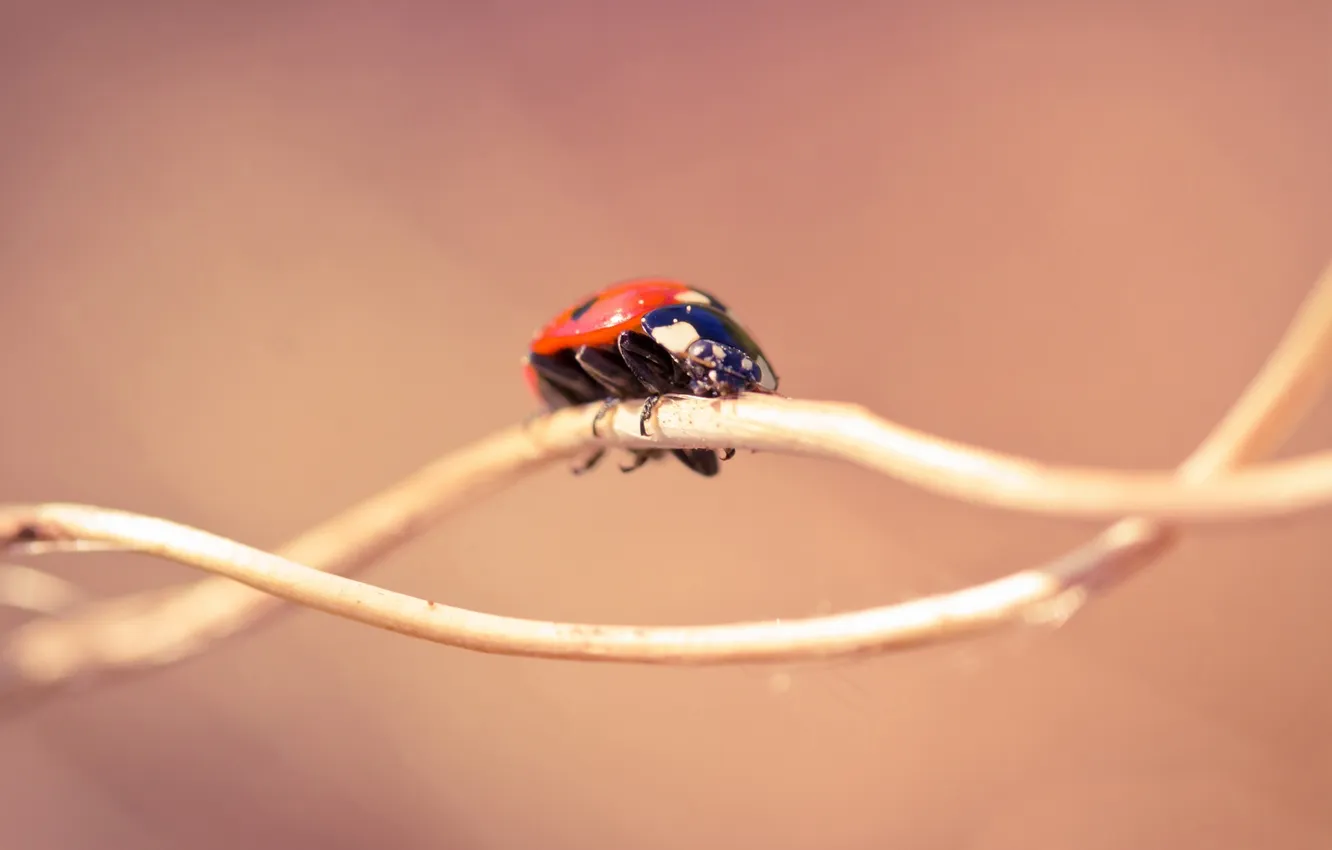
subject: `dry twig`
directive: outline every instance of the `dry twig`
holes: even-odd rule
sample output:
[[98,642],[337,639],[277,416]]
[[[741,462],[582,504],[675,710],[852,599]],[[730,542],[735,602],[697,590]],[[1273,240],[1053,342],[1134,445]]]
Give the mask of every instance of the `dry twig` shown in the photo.
[[628,404],[604,420],[600,442],[617,446],[737,447],[846,459],[939,493],[993,506],[1066,517],[1105,518],[1132,513],[1080,548],[1050,563],[971,588],[873,609],[814,618],[698,627],[646,627],[555,623],[494,616],[421,600],[336,575],[364,566],[432,525],[439,517],[555,459],[570,456],[592,444],[590,409],[566,411],[492,436],[438,461],[407,480],[303,535],[272,554],[169,521],[87,506],[54,504],[0,508],[0,546],[109,544],[176,560],[217,574],[183,588],[85,603],[17,628],[0,648],[0,695],[28,695],[78,678],[154,668],[191,655],[257,622],[284,599],[402,634],[480,651],[573,659],[684,664],[788,660],[891,650],[951,640],[1014,622],[1066,617],[1092,592],[1122,579],[1169,548],[1170,528],[1163,524],[1242,520],[1283,515],[1332,503],[1332,452],[1228,473],[1274,450],[1300,420],[1332,373],[1332,268],[1328,269],[1263,370],[1215,430],[1173,475],[1055,467],[949,442],[884,422],[856,406],[756,397],[723,402],[673,398],[660,406],[653,438],[637,435],[636,407]]

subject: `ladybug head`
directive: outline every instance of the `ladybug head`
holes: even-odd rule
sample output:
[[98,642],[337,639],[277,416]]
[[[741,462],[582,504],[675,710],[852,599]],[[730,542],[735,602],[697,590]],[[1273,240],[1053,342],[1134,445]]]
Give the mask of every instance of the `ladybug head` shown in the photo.
[[691,378],[691,390],[695,395],[716,396],[730,396],[761,387],[762,369],[749,353],[726,343],[707,340],[699,338],[689,346],[680,362],[681,367]]
[[709,306],[697,304],[674,304],[651,311],[642,318],[642,329],[668,352],[688,378],[692,394],[706,397],[733,396],[745,392],[776,392],[778,380],[762,351],[752,337],[727,313]]

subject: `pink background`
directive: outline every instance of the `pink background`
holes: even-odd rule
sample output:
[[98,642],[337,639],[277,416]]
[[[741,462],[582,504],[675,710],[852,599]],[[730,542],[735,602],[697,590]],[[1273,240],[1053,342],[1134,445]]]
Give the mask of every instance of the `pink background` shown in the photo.
[[[531,329],[587,291],[626,276],[673,273],[720,293],[759,335],[793,396],[860,402],[906,425],[1053,461],[1164,468],[1182,460],[1256,371],[1332,251],[1332,7],[1322,3],[540,3],[10,4],[0,24],[0,386],[0,500],[79,500],[156,513],[269,547],[444,453],[531,411],[516,365]],[[306,611],[154,678],[56,701],[0,723],[0,815],[6,848],[742,848],[1324,848],[1332,841],[1330,513],[1295,521],[1199,533],[1155,569],[1065,627],[865,662],[782,668],[652,669],[488,657],[432,646]],[[848,466],[743,453],[710,483],[673,464],[573,480],[556,468],[462,514],[368,574],[390,588],[511,615],[614,622],[699,623],[864,607],[988,578],[1062,551],[1095,529],[946,502]],[[128,557],[50,562],[106,593],[195,578],[182,568]],[[1286,452],[1329,447],[1332,403],[1322,403]],[[696,512],[704,493],[723,507],[726,523]]]

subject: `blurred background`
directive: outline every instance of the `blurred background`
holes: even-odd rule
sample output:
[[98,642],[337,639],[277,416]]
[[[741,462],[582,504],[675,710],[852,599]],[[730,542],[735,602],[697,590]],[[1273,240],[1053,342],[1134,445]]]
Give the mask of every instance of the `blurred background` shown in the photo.
[[[1183,459],[1257,371],[1332,251],[1332,6],[1312,2],[1014,3],[619,2],[10,3],[0,11],[0,315],[0,500],[76,500],[161,515],[271,547],[435,458],[532,412],[517,366],[532,329],[592,289],[642,274],[676,275],[720,294],[761,339],[791,396],[858,402],[909,426],[1055,462],[1165,468]],[[1332,515],[1197,533],[1159,565],[1063,627],[853,664],[705,669],[603,666],[470,655],[304,611],[156,676],[60,699],[0,721],[0,820],[8,848],[813,848],[1325,848],[1332,839],[1332,683],[1326,674],[1332,631]],[[845,465],[743,453],[710,482],[673,463],[573,479],[559,466],[467,511],[365,574],[386,587],[502,614],[583,621],[697,623],[857,609],[984,580],[1057,554],[1097,530],[948,502]],[[185,568],[125,556],[41,561],[105,594],[195,579]],[[1330,447],[1332,402],[1323,402],[1282,454]],[[729,515],[724,525],[679,510],[706,489]]]

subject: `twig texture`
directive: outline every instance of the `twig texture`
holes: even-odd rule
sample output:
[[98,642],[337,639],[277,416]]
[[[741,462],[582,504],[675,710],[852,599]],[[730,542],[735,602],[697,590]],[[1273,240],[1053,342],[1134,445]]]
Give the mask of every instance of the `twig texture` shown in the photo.
[[[12,631],[0,649],[0,696],[29,696],[72,681],[156,668],[198,653],[218,640],[255,624],[284,600],[418,638],[486,652],[605,661],[687,664],[789,660],[885,651],[961,638],[1009,623],[1067,618],[1094,592],[1119,581],[1168,549],[1178,524],[1271,518],[1332,504],[1332,452],[1233,471],[1273,451],[1297,425],[1332,373],[1332,275],[1327,270],[1264,368],[1208,438],[1173,474],[1059,467],[950,442],[888,423],[855,406],[750,396],[724,402],[672,397],[659,407],[650,438],[637,434],[637,404],[627,402],[602,421],[600,437],[591,436],[592,409],[569,410],[506,430],[443,458],[408,479],[288,543],[273,554],[169,521],[89,506],[57,504],[0,507],[0,551],[106,546],[125,548],[175,560],[216,574],[186,587],[89,602],[60,584],[43,584],[30,573],[14,572],[0,586],[26,587],[33,610],[57,611]],[[554,460],[571,456],[597,442],[614,446],[733,447],[821,456],[857,463],[941,494],[989,506],[1056,516],[1103,519],[1127,515],[1085,545],[1047,564],[962,590],[883,607],[800,620],[764,621],[700,627],[653,627],[545,622],[474,612],[399,594],[339,575],[364,566],[433,525],[440,517]]]

